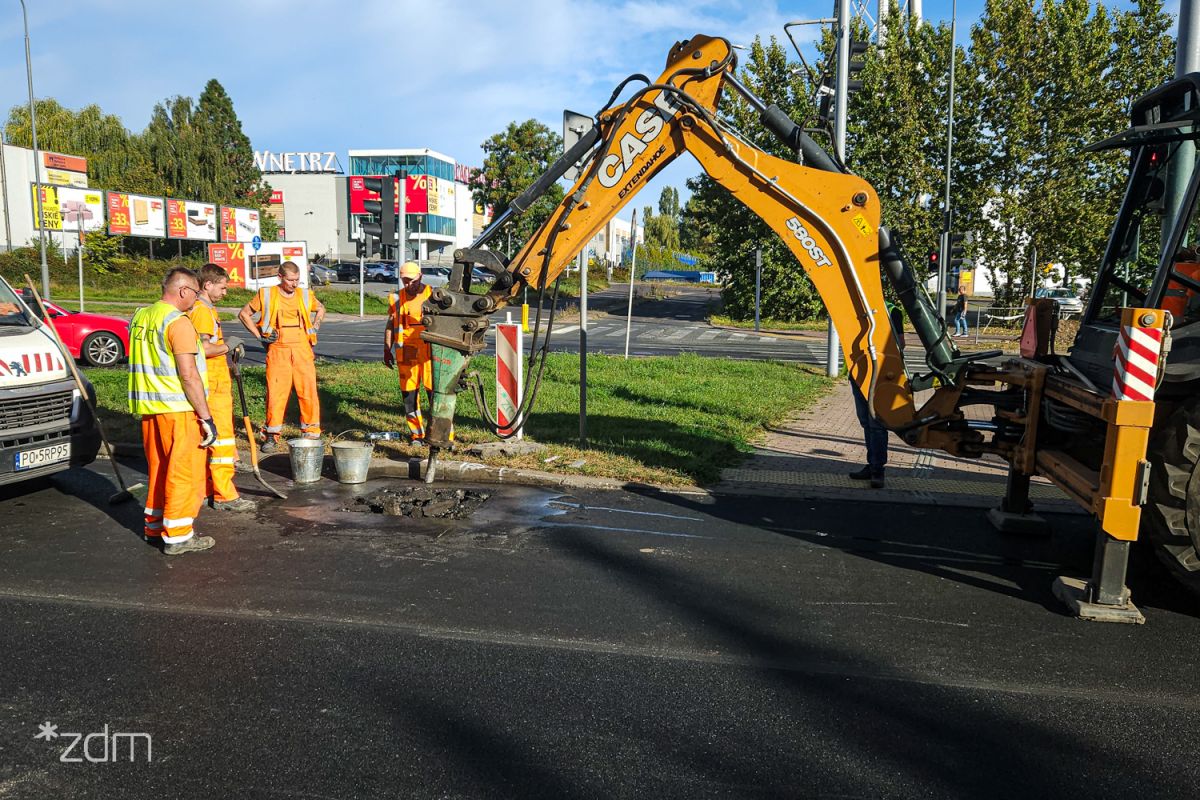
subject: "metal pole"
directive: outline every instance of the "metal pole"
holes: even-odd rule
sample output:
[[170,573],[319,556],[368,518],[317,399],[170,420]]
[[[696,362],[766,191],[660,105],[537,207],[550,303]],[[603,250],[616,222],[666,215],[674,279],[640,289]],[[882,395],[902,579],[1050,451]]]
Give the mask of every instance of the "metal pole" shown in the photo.
[[36,222],[39,235],[41,271],[42,271],[43,297],[47,299],[51,298],[49,272],[47,263],[44,224],[45,223],[42,205],[42,184],[40,178],[39,149],[36,128],[36,119],[32,75],[30,41],[25,0],[21,0],[25,37],[25,48],[32,144],[34,153],[34,170],[36,189]]
[[397,282],[397,293],[399,294],[404,288],[400,278],[400,269],[406,258],[407,235],[406,224],[406,188],[407,176],[405,170],[397,170],[397,195],[398,199],[397,230],[396,266]]
[[1037,254],[1036,245],[1031,245],[1031,281],[1029,289],[1029,297],[1031,300],[1034,298],[1036,290],[1037,274]]
[[587,265],[585,252],[580,252],[579,272],[581,288],[580,297],[580,447],[587,447],[587,408],[586,404],[587,382],[586,366],[587,362],[587,321],[588,317],[587,302]]
[[634,293],[634,282],[636,274],[636,222],[637,212],[635,208],[632,214],[631,221],[631,245],[632,249],[631,264],[629,276],[629,286],[627,320],[627,327],[625,341],[625,349],[624,356],[627,360],[629,356],[630,337],[632,321],[632,308]]
[[3,200],[6,247],[6,251],[12,251],[11,227],[9,213],[9,196],[7,190],[6,163],[5,153],[6,143],[6,138],[2,130],[0,133],[0,196]]
[[78,236],[77,262],[78,266],[79,298],[79,311],[84,313],[84,283],[83,262],[84,240],[84,221],[81,213],[77,216]]
[[945,189],[942,252],[939,262],[938,303],[938,316],[944,319],[947,299],[946,285],[947,281],[947,267],[950,256],[948,252],[950,235],[952,227],[951,189],[954,103],[955,93],[955,72],[956,50],[955,42],[956,30],[956,10],[957,0],[952,0],[952,20],[950,36],[950,45],[951,53],[949,75],[949,94],[947,124],[947,145],[945,175]]
[[[1174,226],[1191,178],[1196,152],[1195,141],[1186,140],[1179,143],[1178,150],[1167,164],[1168,173],[1161,232],[1164,249],[1169,244],[1171,232]],[[1177,42],[1175,60],[1175,78],[1181,78],[1192,72],[1200,70],[1200,42],[1196,41],[1200,34],[1200,5],[1193,0],[1181,0],[1179,9]]]
[[365,240],[360,229],[360,250],[359,301],[360,308],[359,313],[360,318],[364,318],[365,290],[365,245]]
[[755,265],[756,269],[755,276],[755,299],[754,328],[756,332],[760,331],[761,286],[762,260],[762,255],[761,248],[756,248],[755,255]]
[[[849,69],[851,16],[850,11],[850,0],[837,0],[837,50],[835,92],[835,122],[834,137],[835,155],[844,164],[846,152],[846,136]],[[828,377],[836,377],[840,370],[840,340],[831,314],[827,326],[827,354],[826,362]]]

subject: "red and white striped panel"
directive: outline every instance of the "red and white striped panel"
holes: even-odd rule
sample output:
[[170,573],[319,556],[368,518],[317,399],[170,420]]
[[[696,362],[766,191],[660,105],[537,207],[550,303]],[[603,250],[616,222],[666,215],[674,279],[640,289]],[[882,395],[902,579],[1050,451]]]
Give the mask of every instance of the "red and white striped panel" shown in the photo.
[[1114,378],[1112,388],[1112,397],[1117,400],[1153,401],[1162,341],[1163,332],[1161,328],[1123,324],[1115,352]]
[[[497,362],[496,373],[496,409],[499,434],[508,435],[513,431],[512,426],[521,403],[523,388],[523,338],[520,324],[500,323],[495,325]],[[523,432],[518,430],[515,438],[522,438]]]

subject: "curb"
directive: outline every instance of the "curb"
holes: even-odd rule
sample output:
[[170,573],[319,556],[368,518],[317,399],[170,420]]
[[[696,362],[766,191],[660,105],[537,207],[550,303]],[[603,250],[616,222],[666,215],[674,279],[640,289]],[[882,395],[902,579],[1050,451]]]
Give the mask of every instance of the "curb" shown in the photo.
[[[990,509],[999,503],[1003,491],[994,495],[957,494],[908,490],[860,490],[772,484],[768,482],[743,485],[718,484],[712,487],[688,486],[665,486],[610,478],[563,474],[519,468],[499,467],[478,462],[438,460],[438,478],[474,483],[519,485],[558,489],[578,489],[650,493],[700,495],[712,498],[727,497],[773,497],[804,501],[862,502],[961,508]],[[409,458],[402,460],[374,458],[368,469],[367,480],[388,478],[397,479],[422,480],[425,473],[426,458]],[[1067,499],[1039,501],[1036,506],[1041,513],[1070,514],[1087,514],[1084,510]],[[114,453],[119,457],[139,457],[143,455],[142,446],[129,443],[113,443]],[[260,464],[269,458],[279,458],[283,453],[260,457]],[[96,460],[107,460],[102,449]],[[331,465],[323,474],[333,474]]]

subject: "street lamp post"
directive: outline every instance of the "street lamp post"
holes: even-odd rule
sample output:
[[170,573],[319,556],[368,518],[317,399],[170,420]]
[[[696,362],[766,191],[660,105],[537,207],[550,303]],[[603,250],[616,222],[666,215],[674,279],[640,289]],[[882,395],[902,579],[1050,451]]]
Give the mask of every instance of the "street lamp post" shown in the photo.
[[40,180],[39,151],[37,136],[32,75],[30,41],[25,0],[20,0],[22,8],[25,38],[25,48],[32,143],[34,154],[34,163],[36,215],[35,223],[38,229],[40,248],[40,257],[43,288],[43,297],[50,298],[49,272],[47,263],[42,202],[42,185]]

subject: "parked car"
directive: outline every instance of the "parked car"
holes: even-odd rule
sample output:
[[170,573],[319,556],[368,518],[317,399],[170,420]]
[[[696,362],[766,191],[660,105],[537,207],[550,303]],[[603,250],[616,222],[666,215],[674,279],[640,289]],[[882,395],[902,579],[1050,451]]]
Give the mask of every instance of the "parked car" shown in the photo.
[[368,281],[391,282],[396,282],[397,278],[396,266],[388,262],[375,262],[366,264],[366,270],[365,279]]
[[[119,317],[98,314],[74,312],[65,309],[50,301],[44,301],[47,311],[65,345],[73,357],[92,366],[112,366],[126,359],[129,347],[129,322]],[[37,313],[37,303],[26,289],[21,292],[28,306]]]
[[450,269],[446,267],[430,266],[421,266],[422,278],[422,282],[429,287],[436,288],[444,286],[448,284],[450,273]]
[[352,282],[357,283],[359,279],[360,267],[359,262],[356,261],[352,262],[337,262],[331,266],[336,272],[336,280],[344,282]]
[[330,267],[318,264],[309,264],[310,278],[310,283],[314,286],[327,286],[337,279],[337,272]]
[[1052,289],[1040,288],[1035,291],[1035,298],[1047,298],[1055,300],[1061,314],[1080,314],[1084,311],[1082,301],[1072,288],[1056,288]]

